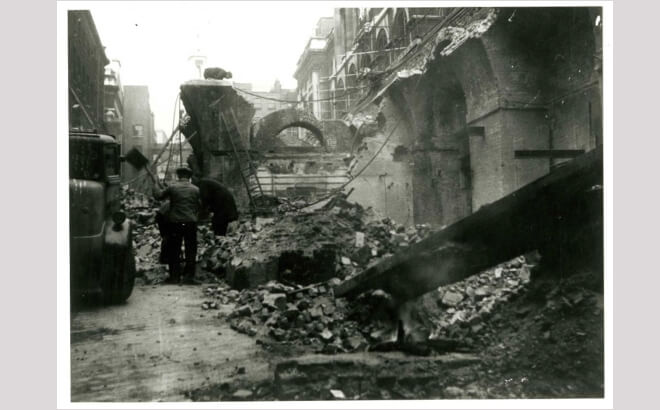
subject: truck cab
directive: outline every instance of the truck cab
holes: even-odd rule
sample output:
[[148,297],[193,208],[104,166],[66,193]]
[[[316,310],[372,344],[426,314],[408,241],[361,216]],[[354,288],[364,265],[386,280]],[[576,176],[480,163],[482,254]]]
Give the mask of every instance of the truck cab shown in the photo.
[[120,303],[128,299],[133,289],[135,277],[135,262],[132,245],[132,224],[121,209],[120,162],[120,145],[112,136],[95,133],[71,131],[69,135],[69,189],[70,211],[70,274],[72,299],[99,300],[104,303]]

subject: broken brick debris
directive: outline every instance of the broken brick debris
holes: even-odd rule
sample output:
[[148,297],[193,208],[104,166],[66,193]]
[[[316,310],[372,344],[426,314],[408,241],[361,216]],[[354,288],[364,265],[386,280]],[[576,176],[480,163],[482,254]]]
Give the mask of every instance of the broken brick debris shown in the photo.
[[[334,278],[344,279],[355,275],[368,265],[395,252],[401,245],[419,241],[432,232],[428,225],[417,225],[406,229],[387,218],[380,218],[371,210],[340,199],[333,208],[310,211],[297,211],[271,218],[258,218],[253,222],[245,219],[236,224],[229,236],[214,238],[214,243],[208,247],[201,257],[205,269],[217,272],[226,272],[226,281],[236,289],[252,288],[273,280],[306,285]],[[356,249],[355,243],[363,245]],[[399,236],[394,237],[391,232]]]
[[[335,298],[333,290],[339,283],[360,273],[367,267],[391,255],[403,246],[421,241],[432,232],[428,225],[404,227],[387,218],[381,218],[358,205],[342,200],[329,210],[309,212],[294,211],[272,218],[259,218],[234,222],[226,237],[215,236],[210,228],[202,224],[198,230],[199,246],[198,259],[202,268],[213,275],[225,272],[227,281],[217,281],[207,288],[201,306],[203,310],[217,309],[221,306],[234,305],[227,317],[232,329],[251,336],[271,339],[281,343],[305,346],[322,353],[335,353],[362,351],[397,345],[399,335],[397,305],[401,303],[382,290],[367,291],[354,300]],[[522,258],[430,293],[440,314],[422,325],[426,330],[420,333],[407,327],[406,334],[418,334],[435,350],[457,346],[455,328],[464,324],[468,332],[482,332],[479,316],[490,312],[494,306],[520,290],[529,279],[529,267]],[[167,275],[165,265],[159,264],[160,236],[154,220],[157,203],[145,195],[124,190],[124,209],[136,222],[134,241],[139,271],[146,282],[156,283]]]

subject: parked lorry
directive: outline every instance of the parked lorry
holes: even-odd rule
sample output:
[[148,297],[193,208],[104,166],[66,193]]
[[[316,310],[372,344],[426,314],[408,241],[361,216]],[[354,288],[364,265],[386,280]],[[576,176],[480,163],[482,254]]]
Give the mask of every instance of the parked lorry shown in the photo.
[[88,132],[70,132],[69,138],[70,250],[70,277],[72,300],[82,299],[98,301],[107,304],[120,303],[128,299],[132,292],[135,279],[135,261],[132,243],[132,224],[121,209],[120,160],[120,145],[112,136]]

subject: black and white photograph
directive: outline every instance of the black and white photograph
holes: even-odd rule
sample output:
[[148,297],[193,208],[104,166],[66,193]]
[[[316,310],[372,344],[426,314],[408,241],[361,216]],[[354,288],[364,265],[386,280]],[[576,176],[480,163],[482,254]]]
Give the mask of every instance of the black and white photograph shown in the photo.
[[612,146],[611,119],[611,2],[267,2],[86,2],[58,1],[58,106],[66,114],[57,138],[68,140],[68,255],[67,270],[58,272],[58,299],[64,300],[58,341],[68,354],[58,356],[58,400],[69,405],[134,403],[249,402],[262,406],[280,402],[370,407],[475,405],[508,408],[516,405],[601,406],[611,403],[611,254],[608,250],[607,158]]

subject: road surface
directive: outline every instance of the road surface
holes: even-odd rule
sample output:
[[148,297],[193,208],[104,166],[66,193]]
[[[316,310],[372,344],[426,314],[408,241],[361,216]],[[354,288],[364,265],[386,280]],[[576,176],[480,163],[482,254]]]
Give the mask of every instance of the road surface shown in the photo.
[[[203,286],[160,285],[156,286],[138,286],[124,305],[83,310],[72,313],[71,334],[71,400],[75,402],[104,401],[178,401],[187,400],[186,392],[196,388],[244,378],[259,380],[269,374],[265,355],[254,339],[231,330],[225,320],[217,318],[218,310],[202,310]],[[230,306],[221,306],[220,312],[229,312]]]

